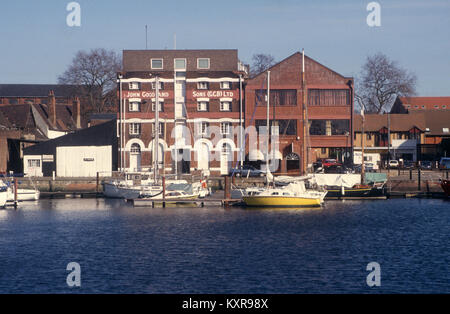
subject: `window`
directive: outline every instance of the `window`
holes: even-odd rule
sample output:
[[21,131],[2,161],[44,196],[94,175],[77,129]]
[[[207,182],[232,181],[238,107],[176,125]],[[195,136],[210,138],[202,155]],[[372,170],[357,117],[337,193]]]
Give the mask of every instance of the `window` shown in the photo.
[[198,125],[198,131],[199,135],[203,136],[207,136],[208,135],[208,131],[209,123],[205,122],[200,122]]
[[231,89],[231,82],[227,82],[229,81],[225,82],[221,82],[220,84],[220,88],[223,89]]
[[231,124],[232,123],[226,122],[222,122],[220,125],[221,130],[221,134],[223,135],[227,135],[230,134]]
[[443,128],[443,133],[449,133],[449,128]]
[[223,143],[222,146],[222,153],[229,153],[231,152],[231,148],[230,147],[227,143]]
[[209,89],[209,83],[207,82],[198,82],[197,85],[197,89]]
[[41,160],[39,159],[29,159],[28,162],[28,167],[37,167],[37,168],[41,167]]
[[139,144],[135,143],[134,142],[131,146],[130,151],[132,153],[139,153],[141,152],[141,148]]
[[210,59],[208,58],[198,58],[197,61],[197,68],[200,69],[209,69],[210,67]]
[[139,90],[140,88],[140,83],[138,82],[130,82],[129,85],[129,90]]
[[[162,136],[163,136],[163,134],[164,126],[162,122],[160,122],[159,125],[159,135]],[[152,134],[155,134],[155,125],[153,122],[152,127]]]
[[[272,127],[271,130],[272,130],[272,134],[276,134],[277,133],[280,135],[297,135],[297,120],[295,119],[286,119],[284,120],[271,120],[270,123]],[[267,121],[265,120],[256,120],[255,122],[255,126],[258,133],[260,133],[260,128],[265,131],[267,126]]]
[[[164,83],[160,81],[159,82],[159,90],[163,90],[164,88]],[[151,85],[153,90],[157,89],[156,88],[156,82],[152,82]]]
[[329,89],[309,89],[308,92],[308,105],[315,106],[343,106],[350,105],[349,90],[345,89],[335,89],[337,90]]
[[151,59],[151,68],[154,69],[163,69],[163,59]]
[[327,153],[327,149],[325,148],[321,148],[321,154],[326,154]]
[[200,111],[208,111],[209,103],[206,101],[199,101],[197,104],[197,110]]
[[129,111],[132,112],[136,112],[140,111],[140,102],[136,101],[130,101],[129,104]]
[[[159,107],[158,105],[159,112],[163,112],[164,110],[164,103],[163,101],[159,101]],[[155,109],[156,102],[154,99],[152,102],[152,110],[154,113]]]
[[310,135],[345,135],[349,134],[350,122],[349,120],[310,120],[309,131]]
[[174,59],[174,68],[177,70],[185,70],[186,68],[186,59]]
[[[331,135],[346,135],[349,133],[350,127],[350,121],[348,120],[331,120]],[[370,137],[370,134],[368,134],[368,139],[372,139]]]
[[229,101],[221,101],[220,104],[220,111],[231,111],[231,102]]
[[129,128],[129,134],[132,135],[140,135],[141,131],[141,124],[139,123],[130,123]]
[[[270,89],[270,106],[297,106],[297,90],[274,90]],[[257,90],[255,93],[255,103],[258,105],[266,105],[267,97],[267,90]]]

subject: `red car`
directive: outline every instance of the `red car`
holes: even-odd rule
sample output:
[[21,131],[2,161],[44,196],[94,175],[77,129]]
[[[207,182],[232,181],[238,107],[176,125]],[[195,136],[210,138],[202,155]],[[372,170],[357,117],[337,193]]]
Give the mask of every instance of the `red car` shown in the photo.
[[322,167],[338,166],[342,166],[342,164],[336,161],[338,160],[335,159],[323,159],[322,162]]

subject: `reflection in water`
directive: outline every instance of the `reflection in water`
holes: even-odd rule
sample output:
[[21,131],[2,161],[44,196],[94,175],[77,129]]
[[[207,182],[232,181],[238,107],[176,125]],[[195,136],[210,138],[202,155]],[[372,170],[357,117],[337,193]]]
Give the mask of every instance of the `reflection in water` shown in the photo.
[[[122,200],[100,199],[56,199],[22,204],[19,210],[0,210],[0,293],[35,293],[68,292],[66,264],[78,261],[82,270],[82,286],[79,291],[86,293],[296,293],[399,292],[424,293],[433,292],[450,293],[449,251],[450,215],[447,201],[437,200],[339,201],[330,201],[320,208],[245,209],[241,208],[199,207],[134,208]],[[366,286],[366,264],[374,261],[381,265],[382,285],[375,290]]]

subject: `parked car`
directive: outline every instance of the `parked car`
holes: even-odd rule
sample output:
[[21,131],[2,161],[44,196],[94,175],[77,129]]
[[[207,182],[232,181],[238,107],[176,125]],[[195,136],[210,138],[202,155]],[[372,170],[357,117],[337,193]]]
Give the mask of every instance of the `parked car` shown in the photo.
[[230,175],[246,177],[248,176],[251,177],[264,176],[265,174],[265,172],[254,167],[249,165],[244,165],[243,167],[233,168],[230,171]]
[[430,161],[421,161],[420,164],[420,168],[424,170],[431,170],[432,168],[432,162]]
[[398,168],[399,166],[399,161],[397,160],[390,160],[388,164],[389,166],[389,168]]
[[322,165],[323,167],[336,166],[342,166],[341,162],[340,164],[336,159],[323,159],[322,161]]
[[338,164],[336,165],[324,166],[323,169],[324,169],[324,173],[329,173],[342,174],[347,173],[347,169],[342,165]]
[[404,162],[403,167],[405,169],[414,169],[416,165],[415,166],[415,162],[407,160],[407,161]]

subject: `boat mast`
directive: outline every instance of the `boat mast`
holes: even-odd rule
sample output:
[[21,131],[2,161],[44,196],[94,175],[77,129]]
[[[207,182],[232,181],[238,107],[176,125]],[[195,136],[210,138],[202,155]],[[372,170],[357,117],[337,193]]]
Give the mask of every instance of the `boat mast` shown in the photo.
[[155,117],[154,138],[154,180],[155,184],[157,182],[158,166],[159,144],[159,79],[157,75],[155,78],[155,95],[156,93],[155,100]]
[[305,77],[305,60],[304,49],[302,49],[302,91],[303,97],[302,101],[303,103],[302,110],[303,132],[302,149],[303,157],[303,161],[302,159],[303,164],[302,175],[305,175],[307,172],[308,156],[306,140],[307,132],[306,133],[307,128],[306,111],[306,98]]
[[266,181],[268,187],[269,185],[269,172],[270,174],[269,165],[269,150],[270,130],[269,112],[270,100],[270,71],[268,71],[267,74],[267,114],[266,118],[267,132],[266,154]]
[[118,74],[119,86],[119,131],[120,151],[120,170],[122,173],[123,169],[123,148],[122,143],[123,131],[122,118],[123,113],[122,104],[122,74]]
[[362,126],[361,149],[361,156],[362,160],[361,171],[361,184],[364,184],[365,165],[364,160],[364,149],[365,143],[364,124],[365,120],[364,111],[364,105],[361,110],[362,122]]

